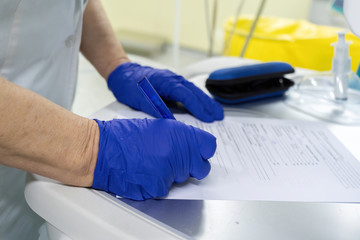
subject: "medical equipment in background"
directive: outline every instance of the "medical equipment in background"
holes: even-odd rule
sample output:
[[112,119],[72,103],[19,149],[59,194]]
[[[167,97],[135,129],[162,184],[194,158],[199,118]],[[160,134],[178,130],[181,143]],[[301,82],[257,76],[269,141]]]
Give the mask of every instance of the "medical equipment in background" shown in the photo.
[[181,0],[175,0],[174,17],[174,22],[173,41],[173,67],[176,69],[178,67],[179,63],[179,59],[180,45],[179,41],[180,35],[181,13]]
[[[333,48],[331,44],[337,41],[337,32],[345,30],[341,28],[314,24],[306,20],[297,20],[285,18],[266,16],[262,16],[259,20],[248,47],[244,56],[246,58],[259,60],[264,62],[275,61],[287,62],[293,66],[320,71],[331,71],[331,61],[333,54]],[[224,55],[238,57],[241,51],[249,31],[254,20],[253,16],[243,15],[238,18],[236,25],[235,34],[232,36],[230,44]],[[356,72],[360,58],[360,39],[350,32],[346,36],[347,40],[353,43],[350,47],[350,55],[352,59],[352,70]],[[225,42],[229,39],[231,32],[234,31],[233,25],[234,19],[232,18],[226,22],[225,29]]]
[[355,84],[360,82],[360,80],[356,74],[351,71],[351,59],[349,56],[349,42],[346,42],[345,37],[345,32],[338,32],[338,42],[334,44],[334,55],[332,63],[332,71],[328,73],[323,73],[305,76],[299,80],[295,87],[289,91],[285,102],[292,107],[305,113],[325,120],[343,124],[360,124],[360,91],[348,88],[350,82]]
[[249,32],[247,36],[244,44],[242,48],[242,50],[240,54],[240,57],[244,57],[245,53],[249,43],[250,39],[251,39],[254,32],[259,19],[265,5],[266,0],[262,0],[259,7],[254,20],[252,24]]
[[235,104],[253,101],[261,99],[283,96],[282,95],[295,83],[283,75],[295,72],[292,66],[283,62],[268,62],[266,63],[260,63],[221,69],[215,71],[210,74],[205,85],[207,89],[217,101],[227,104]]
[[[297,84],[288,94],[286,101],[289,105],[307,114],[330,121],[343,124],[360,124],[360,89],[352,89],[348,87],[356,87],[360,85],[360,80],[356,74],[351,71],[351,59],[349,56],[349,46],[350,42],[346,42],[344,32],[338,32],[338,42],[334,44],[334,55],[332,63],[332,69],[331,73],[318,74],[306,76],[300,80]],[[359,21],[360,19],[358,12],[360,9],[360,2],[355,0],[349,0],[344,2],[344,11],[345,17],[348,22],[351,29],[358,37],[360,33]]]
[[[349,56],[349,45],[345,40],[345,33],[339,33],[339,42],[334,45],[335,53],[332,63],[332,72],[318,74],[307,76],[297,81],[297,85],[289,92],[286,102],[296,109],[313,116],[338,123],[347,124],[360,124],[360,92],[352,89],[348,90],[348,86],[355,89],[360,86],[360,81],[356,75],[351,70],[351,59]],[[286,58],[293,58],[299,63],[305,63],[302,66],[292,63],[294,66],[311,68],[311,64],[325,67],[330,65],[331,52],[327,44],[335,41],[334,36],[335,31],[339,32],[339,29],[323,26],[317,26],[305,21],[299,21],[288,25],[286,21],[282,22],[275,18],[264,18],[264,22],[259,22],[258,27],[265,31],[257,33],[260,37],[252,39],[253,43],[258,47],[252,46],[251,54],[256,51],[261,56],[260,60],[267,61],[284,61],[283,59],[279,59],[282,55]],[[243,35],[236,36],[238,41],[236,46],[246,46],[250,34],[254,29],[253,25],[249,29],[244,29]],[[287,27],[283,28],[285,35],[279,34],[278,25],[273,23],[278,22]],[[354,49],[359,46],[359,40],[354,36],[349,34],[353,41],[357,43]],[[357,67],[359,60],[355,54],[355,60],[353,69]],[[232,39],[231,32],[228,26],[228,38]],[[278,48],[275,50],[270,46],[278,43]],[[231,50],[236,54],[238,54],[239,48]],[[324,56],[321,47],[327,50]],[[255,23],[251,18],[248,23]],[[266,35],[264,33],[268,34],[266,39],[261,37]],[[295,52],[298,54],[292,54],[291,50]],[[276,30],[271,28],[276,25]],[[250,55],[248,48],[247,57]],[[303,61],[299,61],[302,55]],[[330,68],[324,68],[321,70],[327,70]],[[243,47],[241,52],[245,52]],[[229,26],[234,24],[231,22]],[[245,26],[249,28],[249,24]]]
[[[209,42],[208,57],[211,57],[213,54],[214,37],[215,33],[215,29],[217,17],[217,7],[218,5],[217,0],[214,0],[212,11],[213,12],[212,19],[210,19],[209,10],[209,4],[208,0],[204,0],[205,14],[205,20],[207,31]],[[210,23],[211,21],[211,25]]]
[[[213,14],[212,23],[210,27],[210,21],[208,6],[208,0],[205,0],[205,11],[206,23],[209,40],[209,44],[208,57],[214,56],[213,55],[213,49],[214,41],[215,27],[217,16],[217,0],[214,0],[213,10]],[[254,21],[253,21],[245,42],[240,53],[239,57],[244,57],[246,50],[250,40],[251,39],[257,25],[259,19],[263,11],[266,1],[267,0],[261,0],[259,7],[256,13],[256,15]],[[235,14],[235,18],[233,23],[233,27],[231,32],[224,46],[224,51],[225,53],[230,44],[232,38],[235,32],[237,22],[239,18],[240,14],[241,11],[246,1],[245,0],[241,0],[238,6]]]
[[239,4],[236,11],[234,20],[232,26],[231,31],[230,29],[229,35],[226,41],[225,42],[223,50],[224,53],[227,52],[228,48],[229,48],[231,41],[232,38],[235,32],[237,23],[241,12],[245,2],[245,0],[242,0]]

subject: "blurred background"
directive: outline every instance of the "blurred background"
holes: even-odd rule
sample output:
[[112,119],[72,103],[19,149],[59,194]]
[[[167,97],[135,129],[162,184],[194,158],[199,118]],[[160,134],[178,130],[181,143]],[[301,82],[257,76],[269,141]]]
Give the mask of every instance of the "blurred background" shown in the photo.
[[[320,71],[327,71],[331,69],[331,60],[333,53],[333,48],[330,44],[337,40],[337,31],[348,28],[339,6],[343,1],[330,0],[198,0],[101,0],[119,40],[133,60],[145,64],[149,61],[171,69],[181,74],[183,68],[212,56],[225,56],[244,57],[264,61],[285,61],[296,67],[308,68]],[[100,77],[86,60],[80,57],[79,80],[73,110],[77,114],[87,116],[115,100],[111,93],[107,89],[105,81],[97,81]],[[349,47],[353,61],[352,71],[356,71],[360,58],[360,44],[358,38],[349,33],[346,38],[354,43]],[[94,99],[93,95],[100,96]]]
[[[223,0],[219,1],[215,0],[135,0],[130,1],[126,0],[102,0],[104,7],[120,40],[128,52],[141,55],[155,59],[173,66],[174,62],[161,55],[167,52],[171,55],[172,45],[175,41],[174,27],[179,29],[178,40],[180,48],[184,53],[179,56],[179,63],[178,67],[188,64],[191,59],[187,56],[193,53],[195,61],[202,57],[207,57],[209,49],[212,45],[214,55],[219,55],[223,54],[225,42],[226,25],[237,13],[239,6],[242,2],[242,8],[237,17],[248,16],[255,16],[263,0]],[[334,1],[330,0],[267,0],[264,4],[261,16],[267,16],[297,20],[307,20],[312,23],[322,25],[342,27],[346,27],[343,16],[333,8]],[[209,37],[209,29],[213,37],[212,43]],[[176,14],[180,12],[177,23],[176,21]],[[214,11],[215,4],[217,5]]]

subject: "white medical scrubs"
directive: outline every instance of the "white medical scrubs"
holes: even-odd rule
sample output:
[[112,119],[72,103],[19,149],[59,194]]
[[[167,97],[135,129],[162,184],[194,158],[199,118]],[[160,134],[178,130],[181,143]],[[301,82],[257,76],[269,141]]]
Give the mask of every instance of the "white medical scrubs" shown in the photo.
[[[0,75],[10,81],[33,91],[70,110],[74,97],[77,74],[77,68],[82,26],[82,17],[87,0],[0,0]],[[38,239],[38,229],[42,221],[27,205],[24,198],[25,172],[0,165],[0,239]]]

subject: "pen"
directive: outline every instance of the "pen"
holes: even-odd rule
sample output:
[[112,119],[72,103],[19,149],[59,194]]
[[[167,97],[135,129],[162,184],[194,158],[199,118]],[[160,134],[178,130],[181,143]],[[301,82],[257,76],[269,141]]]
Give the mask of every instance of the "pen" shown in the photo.
[[148,101],[152,106],[154,110],[160,114],[162,118],[167,119],[172,119],[176,120],[172,113],[171,112],[158,94],[146,77],[145,77],[137,83],[137,85],[139,89]]

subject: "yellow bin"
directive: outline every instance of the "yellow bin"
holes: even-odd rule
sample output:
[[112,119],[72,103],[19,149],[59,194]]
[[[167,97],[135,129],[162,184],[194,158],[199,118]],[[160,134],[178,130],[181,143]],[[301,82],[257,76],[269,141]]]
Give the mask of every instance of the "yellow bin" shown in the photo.
[[[265,61],[285,61],[293,66],[323,71],[327,71],[331,69],[332,60],[334,49],[331,44],[337,41],[337,33],[343,29],[333,27],[316,25],[304,20],[296,20],[273,17],[261,17],[258,22],[245,54],[243,57]],[[239,56],[248,33],[254,18],[245,16],[238,19],[235,29],[233,29],[234,23],[234,19],[229,19],[225,25],[225,47],[228,43],[227,49],[224,49],[224,55],[231,56]],[[351,33],[346,33],[346,40],[353,42],[350,46],[350,55],[352,59],[352,70],[356,73],[360,58],[360,39]],[[228,38],[231,33],[234,33],[229,43]]]

